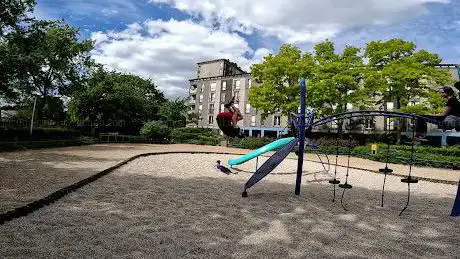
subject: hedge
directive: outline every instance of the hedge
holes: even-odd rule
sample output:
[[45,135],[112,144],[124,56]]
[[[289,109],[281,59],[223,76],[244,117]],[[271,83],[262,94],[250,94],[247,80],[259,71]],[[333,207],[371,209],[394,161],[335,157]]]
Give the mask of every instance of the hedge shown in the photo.
[[247,149],[256,149],[261,147],[275,140],[271,138],[252,138],[247,138],[239,139],[235,138],[228,144],[232,147]]
[[0,152],[5,152],[21,150],[33,149],[50,148],[61,147],[72,146],[89,145],[97,143],[97,139],[93,138],[83,137],[79,137],[81,138],[62,140],[57,140],[35,141],[24,141],[4,142],[0,142]]
[[68,139],[77,138],[81,136],[80,131],[71,129],[63,128],[37,128],[33,129],[33,133],[30,137],[30,130],[25,128],[0,128],[0,140],[5,141],[12,141],[35,140],[41,140],[64,139]]
[[171,131],[170,138],[170,142],[173,143],[196,144],[203,145],[218,145],[220,141],[221,137],[218,132],[212,129],[202,128],[178,128]]

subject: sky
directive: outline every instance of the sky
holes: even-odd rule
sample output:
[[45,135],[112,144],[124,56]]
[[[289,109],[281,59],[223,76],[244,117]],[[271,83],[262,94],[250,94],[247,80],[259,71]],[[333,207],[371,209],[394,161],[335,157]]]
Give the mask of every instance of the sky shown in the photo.
[[110,69],[136,74],[153,80],[168,98],[187,97],[189,84],[188,80],[196,77],[196,62],[225,58],[237,63],[249,73],[251,64],[262,62],[264,56],[270,53],[276,54],[282,44],[295,44],[304,51],[311,51],[314,44],[328,39],[334,42],[338,52],[348,45],[364,48],[366,43],[373,40],[387,40],[395,37],[414,42],[418,48],[439,54],[445,63],[460,63],[460,0],[283,0],[128,0],[37,0],[37,5],[34,11],[35,16],[44,19],[64,19],[65,22],[81,29],[81,38],[91,38],[95,43],[95,48],[92,52],[92,57],[98,62]]

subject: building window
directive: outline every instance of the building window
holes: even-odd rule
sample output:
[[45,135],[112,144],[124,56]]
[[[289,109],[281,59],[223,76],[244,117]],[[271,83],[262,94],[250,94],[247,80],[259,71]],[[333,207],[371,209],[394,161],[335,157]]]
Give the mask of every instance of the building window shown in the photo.
[[199,91],[204,92],[204,86],[205,88],[204,82],[201,87],[201,90]]
[[225,108],[223,103],[222,105],[221,103],[220,108],[220,112],[223,112]]
[[225,102],[226,100],[226,94],[225,93],[221,93],[221,102]]
[[252,83],[251,79],[248,79],[248,88],[251,88],[252,84]]
[[209,115],[208,122],[209,124],[213,124],[214,122],[214,116],[213,115]]
[[364,125],[364,126],[366,130],[370,130],[374,129],[375,123],[374,124],[374,119],[372,118],[367,118],[366,120],[365,118]]
[[215,93],[211,93],[210,96],[210,102],[214,102],[215,100]]
[[227,83],[228,82],[224,81],[222,83],[222,91],[226,91]]
[[247,103],[246,106],[245,112],[248,113],[250,113],[251,109],[251,107],[249,103]]
[[256,124],[256,116],[251,116],[251,126],[255,126]]
[[276,126],[280,126],[281,124],[281,116],[274,116],[274,118],[273,125]]
[[395,128],[395,121],[389,118],[386,118],[386,123],[388,130],[394,130]]
[[210,91],[215,91],[216,89],[216,82],[212,82],[210,86]]
[[236,103],[239,102],[239,91],[235,91],[234,94],[234,98],[235,96],[234,100]]
[[394,103],[392,102],[387,102],[386,106],[387,104],[387,111],[392,111],[394,108]]
[[214,105],[212,102],[210,105],[209,103],[209,109],[211,114],[214,110]]
[[203,105],[199,105],[199,113],[203,112],[202,111]]
[[236,80],[234,81],[235,83],[235,89],[240,89],[240,80]]
[[200,103],[203,102],[203,94],[200,94],[199,101]]

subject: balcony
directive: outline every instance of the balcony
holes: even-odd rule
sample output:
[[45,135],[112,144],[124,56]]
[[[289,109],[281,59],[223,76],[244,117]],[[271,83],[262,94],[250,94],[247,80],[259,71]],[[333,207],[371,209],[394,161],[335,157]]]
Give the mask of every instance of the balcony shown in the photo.
[[192,94],[198,93],[197,92],[197,88],[195,87],[194,89],[193,87],[189,89],[189,93]]

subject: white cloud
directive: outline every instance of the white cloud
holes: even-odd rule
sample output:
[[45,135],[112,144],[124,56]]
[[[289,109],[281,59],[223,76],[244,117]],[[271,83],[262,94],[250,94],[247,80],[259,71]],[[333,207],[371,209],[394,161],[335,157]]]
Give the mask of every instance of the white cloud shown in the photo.
[[[196,63],[203,60],[226,58],[237,63],[247,70],[254,61],[260,61],[270,50],[264,49],[252,50],[244,38],[235,33],[231,33],[219,30],[213,30],[206,26],[194,23],[188,20],[183,21],[171,20],[167,21],[157,20],[150,20],[140,24],[136,23],[128,26],[125,30],[121,31],[93,32],[92,38],[96,43],[96,47],[93,53],[93,57],[96,61],[106,65],[107,67],[121,71],[134,73],[154,80],[160,88],[168,97],[185,96],[189,87],[188,80],[196,77]],[[244,57],[251,56],[255,60]]]
[[313,42],[323,40],[334,36],[346,29],[371,25],[384,25],[398,22],[420,14],[426,11],[426,3],[449,3],[449,0],[357,0],[353,1],[333,0],[288,0],[284,1],[274,0],[257,1],[245,0],[233,0],[229,2],[225,0],[150,0],[150,2],[160,4],[167,4],[192,15],[202,17],[207,22],[217,22],[225,28],[248,33],[257,30],[268,35],[275,35],[282,41],[291,43],[302,42]]

